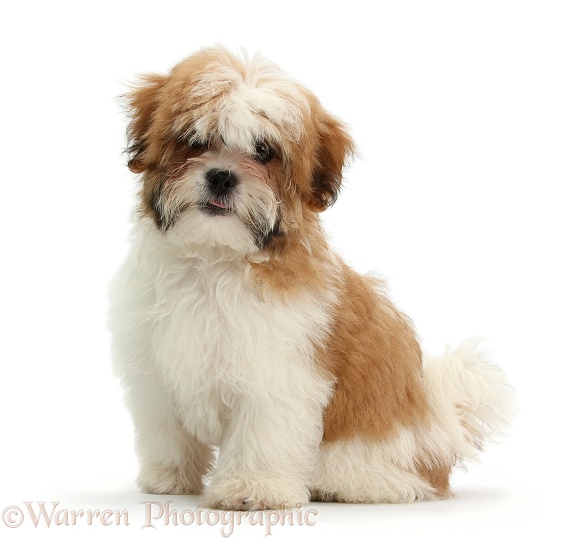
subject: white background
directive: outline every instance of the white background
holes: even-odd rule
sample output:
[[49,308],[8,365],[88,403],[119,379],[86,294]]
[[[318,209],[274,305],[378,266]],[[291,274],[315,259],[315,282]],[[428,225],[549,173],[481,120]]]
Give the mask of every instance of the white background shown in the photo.
[[[568,273],[569,18],[566,2],[489,1],[343,2],[197,1],[161,2],[23,2],[2,8],[0,39],[1,248],[2,325],[0,387],[0,510],[27,501],[60,501],[65,509],[129,509],[132,525],[105,528],[100,525],[33,529],[29,518],[16,530],[0,525],[1,538],[171,536],[220,538],[220,526],[144,528],[140,500],[173,501],[178,509],[197,508],[195,497],[153,497],[137,493],[132,427],[110,368],[109,338],[105,325],[107,283],[124,255],[135,184],[123,157],[125,119],[116,97],[142,72],[164,72],[197,49],[217,43],[262,52],[314,91],[328,109],[347,122],[359,148],[359,158],[350,166],[339,202],[323,216],[334,246],[358,271],[374,271],[387,279],[393,299],[413,319],[426,351],[436,353],[470,335],[482,336],[518,392],[518,414],[509,437],[500,445],[490,445],[480,462],[453,476],[456,499],[443,502],[376,506],[310,504],[318,513],[315,527],[276,527],[273,537],[338,538],[492,538],[534,536],[564,521],[566,480]],[[263,528],[242,526],[232,536],[263,538]]]

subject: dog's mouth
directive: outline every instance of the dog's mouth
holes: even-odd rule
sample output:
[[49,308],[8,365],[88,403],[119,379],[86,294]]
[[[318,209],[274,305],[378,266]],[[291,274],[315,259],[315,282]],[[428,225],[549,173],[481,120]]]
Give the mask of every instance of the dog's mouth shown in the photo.
[[205,213],[209,215],[216,216],[222,216],[232,214],[233,212],[232,208],[228,204],[228,203],[219,199],[212,199],[201,205],[201,210]]

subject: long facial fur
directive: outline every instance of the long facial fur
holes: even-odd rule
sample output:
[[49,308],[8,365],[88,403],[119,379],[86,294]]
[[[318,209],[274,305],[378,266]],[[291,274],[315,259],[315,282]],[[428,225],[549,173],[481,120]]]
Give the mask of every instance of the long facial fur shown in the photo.
[[[173,229],[185,214],[189,214],[206,200],[203,183],[207,167],[226,166],[238,174],[241,182],[229,203],[239,221],[250,231],[252,244],[262,250],[271,246],[273,239],[300,232],[305,221],[334,202],[340,187],[343,166],[353,151],[353,142],[340,122],[326,112],[315,97],[303,87],[258,57],[244,64],[223,49],[209,49],[177,65],[168,76],[146,76],[128,96],[131,118],[129,130],[129,166],[133,172],[141,173],[141,213],[152,216],[158,228],[166,234]],[[262,165],[254,160],[255,144],[265,140],[275,153],[271,162]],[[299,196],[304,203],[303,208],[298,205]]]

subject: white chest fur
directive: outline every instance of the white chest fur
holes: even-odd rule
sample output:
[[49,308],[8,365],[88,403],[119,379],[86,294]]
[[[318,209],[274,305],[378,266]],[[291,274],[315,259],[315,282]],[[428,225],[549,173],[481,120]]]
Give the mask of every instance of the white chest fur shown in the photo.
[[154,372],[169,395],[171,404],[187,431],[209,444],[220,444],[225,430],[235,411],[247,407],[254,413],[255,409],[286,407],[285,415],[303,415],[307,406],[321,409],[326,403],[330,390],[330,381],[325,380],[315,367],[313,361],[314,345],[326,336],[329,323],[330,304],[333,300],[307,292],[285,301],[277,297],[261,297],[249,277],[247,262],[220,257],[219,253],[202,256],[181,255],[173,250],[158,233],[149,232],[138,241],[122,272],[126,278],[118,285],[128,289],[123,293],[131,299],[124,304],[127,312],[124,318],[131,340],[131,368]]

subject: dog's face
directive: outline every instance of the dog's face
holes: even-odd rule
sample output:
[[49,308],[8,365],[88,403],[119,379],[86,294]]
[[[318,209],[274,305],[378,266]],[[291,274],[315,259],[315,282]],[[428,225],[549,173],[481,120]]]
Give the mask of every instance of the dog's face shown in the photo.
[[180,244],[225,246],[246,254],[270,248],[276,241],[300,233],[307,222],[334,202],[340,187],[344,162],[353,151],[353,143],[340,122],[326,112],[310,92],[291,80],[273,65],[257,57],[249,61],[242,61],[221,48],[202,51],[178,64],[168,76],[149,76],[128,96],[132,120],[129,129],[129,167],[133,172],[142,173],[141,208],[172,241]]

